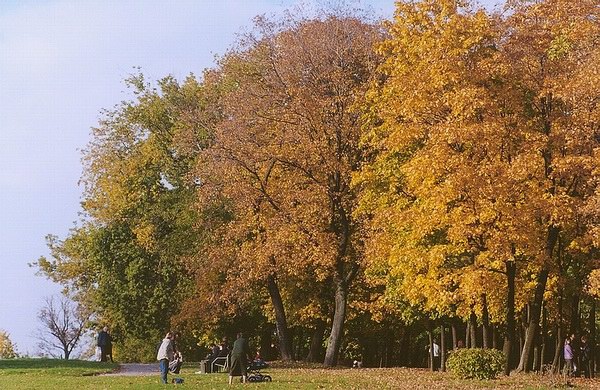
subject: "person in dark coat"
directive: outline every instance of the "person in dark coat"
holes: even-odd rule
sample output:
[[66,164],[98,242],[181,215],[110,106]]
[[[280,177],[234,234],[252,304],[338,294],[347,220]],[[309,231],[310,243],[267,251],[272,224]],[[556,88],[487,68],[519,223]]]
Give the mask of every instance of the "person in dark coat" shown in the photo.
[[214,343],[211,349],[211,351],[207,358],[215,358],[218,356],[221,349],[217,343]]
[[233,384],[233,377],[242,375],[242,382],[245,383],[246,382],[248,362],[250,357],[248,341],[241,332],[237,334],[237,339],[234,343],[233,348],[231,352],[231,362],[229,374],[229,384]]
[[219,344],[215,343],[214,343],[209,354],[206,357],[203,364],[205,364],[204,369],[199,372],[211,373],[212,367],[212,365],[216,358],[219,356],[220,350]]
[[591,378],[592,374],[592,368],[593,370],[591,355],[591,348],[588,342],[587,337],[585,335],[581,337],[580,350],[579,357],[580,355],[580,367],[579,371],[584,373],[586,378]]
[[223,338],[219,347],[219,351],[217,356],[220,357],[226,356],[230,353],[226,336],[225,338]]
[[112,351],[112,338],[108,332],[108,327],[104,327],[102,331],[99,332],[97,339],[97,345],[101,351],[101,362],[108,362],[108,356],[110,356],[111,363],[113,362]]

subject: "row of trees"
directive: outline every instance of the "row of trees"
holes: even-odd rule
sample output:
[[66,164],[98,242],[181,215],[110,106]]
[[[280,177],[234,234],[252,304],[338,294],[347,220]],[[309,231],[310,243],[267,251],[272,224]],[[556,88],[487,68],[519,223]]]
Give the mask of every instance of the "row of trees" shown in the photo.
[[[579,333],[585,328],[595,337],[595,304],[598,233],[598,147],[600,142],[598,8],[594,0],[511,1],[503,15],[490,14],[461,0],[398,2],[394,20],[380,25],[354,10],[327,11],[310,17],[290,16],[277,21],[257,17],[255,32],[246,35],[200,78],[192,75],[181,83],[167,76],[154,87],[139,74],[127,80],[136,97],[106,112],[84,154],[84,221],[63,240],[49,236],[52,257],[38,260],[39,268],[113,328],[123,359],[152,359],[155,342],[167,327],[182,329],[189,345],[202,345],[241,328],[255,335],[263,352],[268,350],[275,330],[281,359],[323,360],[327,366],[337,365],[339,357],[364,359],[368,365],[419,365],[426,356],[423,347],[436,331],[446,344],[446,329],[451,329],[455,346],[463,337],[469,346],[502,347],[509,358],[508,370],[537,368],[551,356],[558,366],[561,343],[566,331]],[[582,312],[589,313],[587,326],[581,324]]]

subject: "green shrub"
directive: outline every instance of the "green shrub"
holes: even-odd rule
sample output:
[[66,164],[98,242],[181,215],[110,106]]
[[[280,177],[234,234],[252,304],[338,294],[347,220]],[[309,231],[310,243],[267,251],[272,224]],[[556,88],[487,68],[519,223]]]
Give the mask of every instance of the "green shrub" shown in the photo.
[[447,362],[447,367],[450,372],[462,379],[474,378],[479,379],[492,379],[502,372],[506,361],[504,355],[501,351],[494,349],[482,349],[473,348],[469,349],[459,349],[451,352]]
[[113,343],[113,357],[116,361],[123,362],[134,362],[147,363],[156,361],[156,354],[161,340],[155,341],[156,342],[129,338],[123,342],[117,343]]

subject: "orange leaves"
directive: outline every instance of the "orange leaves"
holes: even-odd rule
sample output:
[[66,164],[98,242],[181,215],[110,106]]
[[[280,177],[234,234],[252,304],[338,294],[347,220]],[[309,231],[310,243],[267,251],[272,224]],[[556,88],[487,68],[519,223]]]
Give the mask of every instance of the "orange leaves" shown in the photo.
[[[366,251],[379,276],[387,270],[388,282],[398,285],[387,290],[394,294],[402,294],[413,303],[440,312],[453,305],[466,314],[490,284],[498,291],[505,287],[501,275],[506,261],[523,261],[522,267],[530,276],[553,260],[547,254],[549,228],[559,228],[576,246],[568,247],[570,251],[579,251],[586,231],[595,232],[593,220],[581,214],[599,182],[593,169],[598,165],[591,149],[600,141],[589,138],[597,124],[597,105],[590,102],[598,94],[581,83],[584,73],[593,83],[599,79],[590,64],[597,63],[597,52],[590,43],[600,32],[585,19],[598,11],[587,2],[576,10],[568,1],[551,0],[529,5],[518,3],[506,19],[492,18],[483,11],[459,10],[454,2],[426,1],[398,4],[395,20],[389,27],[390,36],[378,49],[387,57],[380,69],[386,80],[375,85],[366,96],[364,143],[376,154],[354,181],[362,188],[361,210],[371,215],[371,232],[367,246],[383,247],[383,251]],[[525,299],[536,279],[523,275],[519,299]],[[502,299],[498,296],[489,299],[492,312],[501,315]],[[577,34],[574,25],[580,25],[588,35]]]
[[[377,28],[352,17],[332,16],[321,19],[281,22],[257,21],[258,34],[245,36],[237,48],[221,59],[219,70],[223,83],[233,85],[222,97],[223,120],[216,125],[212,146],[200,155],[196,173],[202,183],[198,190],[198,208],[207,210],[220,200],[231,214],[218,231],[213,232],[209,251],[231,271],[227,273],[227,283],[242,285],[237,294],[246,294],[243,289],[260,296],[268,276],[275,275],[286,305],[293,308],[291,320],[305,321],[320,316],[329,303],[332,275],[338,272],[343,280],[360,263],[361,243],[353,213],[356,201],[355,191],[350,185],[351,175],[358,167],[362,156],[358,144],[359,125],[357,115],[351,109],[357,97],[363,95],[377,59],[372,52],[373,43],[380,37]],[[217,258],[220,252],[225,258]]]

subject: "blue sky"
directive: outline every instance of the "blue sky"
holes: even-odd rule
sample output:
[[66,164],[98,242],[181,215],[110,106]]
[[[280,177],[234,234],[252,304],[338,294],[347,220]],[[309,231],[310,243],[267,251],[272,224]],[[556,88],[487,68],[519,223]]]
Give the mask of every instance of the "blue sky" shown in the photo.
[[[33,334],[38,325],[36,315],[45,297],[59,293],[60,288],[36,274],[27,264],[48,253],[44,238],[49,233],[64,237],[78,218],[80,193],[77,183],[81,173],[80,151],[88,141],[89,129],[97,123],[101,109],[110,107],[127,97],[122,80],[139,66],[148,78],[155,79],[171,74],[181,79],[191,72],[198,74],[213,63],[214,56],[223,52],[235,39],[235,34],[250,25],[252,17],[259,14],[276,14],[299,2],[295,0],[43,0],[0,0],[0,271],[0,328],[9,332],[19,351],[33,354],[37,351]],[[393,14],[393,0],[361,1],[384,18]],[[492,0],[482,2],[491,6]]]

